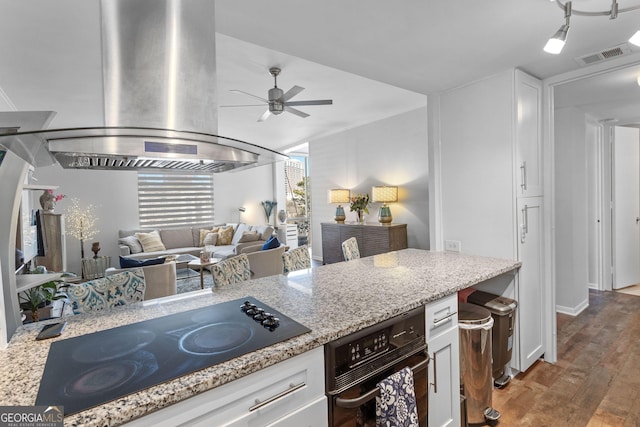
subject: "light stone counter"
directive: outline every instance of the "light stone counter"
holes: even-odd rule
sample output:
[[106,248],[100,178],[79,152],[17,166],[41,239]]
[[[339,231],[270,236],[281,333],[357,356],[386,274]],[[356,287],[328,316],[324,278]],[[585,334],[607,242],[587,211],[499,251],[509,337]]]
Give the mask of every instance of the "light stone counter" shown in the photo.
[[109,426],[118,425],[189,397],[234,380],[358,330],[494,277],[516,270],[520,265],[518,261],[409,249],[352,261],[332,264],[292,273],[287,277],[280,275],[250,281],[222,289],[198,291],[123,307],[99,314],[73,316],[66,319],[68,323],[62,336],[53,340],[35,341],[36,334],[47,321],[20,327],[11,340],[7,349],[0,352],[0,405],[34,405],[50,344],[54,340],[68,338],[244,297],[250,295],[310,328],[312,332],[147,389],[64,418],[66,426]]

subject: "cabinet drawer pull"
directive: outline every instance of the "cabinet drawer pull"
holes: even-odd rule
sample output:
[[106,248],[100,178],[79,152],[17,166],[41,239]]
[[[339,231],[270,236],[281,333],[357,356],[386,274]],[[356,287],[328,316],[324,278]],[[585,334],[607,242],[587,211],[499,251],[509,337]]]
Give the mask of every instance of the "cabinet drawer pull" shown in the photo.
[[249,408],[249,411],[254,411],[266,405],[287,395],[307,385],[303,382],[297,385],[292,383],[289,384],[289,388],[263,401],[259,399],[255,399],[255,404]]
[[433,324],[434,327],[437,327],[449,321],[451,321],[451,319],[456,313],[457,312],[452,312],[439,319],[434,319]]

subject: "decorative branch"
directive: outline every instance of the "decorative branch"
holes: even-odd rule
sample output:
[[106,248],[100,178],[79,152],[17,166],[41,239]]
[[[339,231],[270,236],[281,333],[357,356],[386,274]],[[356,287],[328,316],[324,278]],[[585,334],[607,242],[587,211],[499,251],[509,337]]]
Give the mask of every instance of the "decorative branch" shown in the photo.
[[71,198],[71,206],[67,209],[66,224],[67,233],[80,241],[81,247],[81,258],[84,258],[84,240],[89,240],[96,236],[99,231],[96,227],[96,225],[98,218],[95,212],[95,207],[91,204],[83,207],[77,198]]

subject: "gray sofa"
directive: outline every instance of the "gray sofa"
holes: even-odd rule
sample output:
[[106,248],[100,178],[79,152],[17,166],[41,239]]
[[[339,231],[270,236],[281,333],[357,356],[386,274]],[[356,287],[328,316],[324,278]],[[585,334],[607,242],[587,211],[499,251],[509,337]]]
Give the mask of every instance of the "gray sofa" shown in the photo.
[[[154,230],[119,230],[118,242],[120,255],[140,260],[172,255],[188,254],[199,256],[200,252],[205,249],[205,245],[200,245],[200,238],[201,230],[211,230],[214,226],[207,227],[187,227],[157,230],[165,249],[148,252],[139,251],[142,247],[135,237],[135,233],[148,233]],[[269,225],[254,225],[229,223],[215,226],[218,227],[233,226],[233,236],[230,245],[220,245],[206,246],[211,252],[213,257],[224,259],[239,254],[242,248],[265,243],[273,234],[274,228]],[[249,237],[244,234],[259,234],[259,239],[245,242],[243,240]]]

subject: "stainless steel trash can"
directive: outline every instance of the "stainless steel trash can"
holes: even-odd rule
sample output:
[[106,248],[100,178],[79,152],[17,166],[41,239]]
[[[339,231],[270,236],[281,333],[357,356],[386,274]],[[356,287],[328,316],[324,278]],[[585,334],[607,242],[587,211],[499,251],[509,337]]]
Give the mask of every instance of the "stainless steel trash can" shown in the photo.
[[512,356],[515,313],[517,305],[516,300],[482,291],[477,290],[468,296],[467,302],[481,306],[490,311],[494,321],[494,325],[492,331],[492,343],[493,373],[494,385],[500,388],[505,387],[511,380],[510,363]]
[[492,406],[493,379],[492,374],[492,354],[491,333],[494,322],[490,312],[486,309],[477,305],[466,303],[460,303],[459,307],[460,365],[461,383],[464,388],[467,407],[467,419],[469,424],[483,424],[489,421],[496,421],[500,415]]

